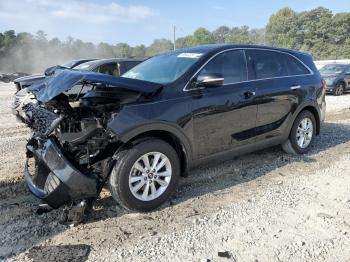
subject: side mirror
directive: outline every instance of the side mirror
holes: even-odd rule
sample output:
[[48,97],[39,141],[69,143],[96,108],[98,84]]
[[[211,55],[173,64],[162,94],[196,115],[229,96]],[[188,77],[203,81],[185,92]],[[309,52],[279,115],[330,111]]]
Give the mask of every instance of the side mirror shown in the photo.
[[209,87],[207,88],[219,87],[223,86],[224,82],[224,78],[221,74],[213,73],[205,73],[198,75],[198,76],[194,83],[196,87],[205,87],[203,88]]

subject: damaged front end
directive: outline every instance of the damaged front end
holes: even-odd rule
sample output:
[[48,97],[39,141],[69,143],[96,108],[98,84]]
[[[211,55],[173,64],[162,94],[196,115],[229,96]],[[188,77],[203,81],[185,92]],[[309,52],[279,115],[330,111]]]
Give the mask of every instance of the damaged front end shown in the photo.
[[[26,146],[27,152],[27,159],[24,172],[26,181],[31,192],[37,197],[43,200],[53,208],[57,208],[64,204],[82,200],[96,198],[104,186],[113,166],[113,155],[123,143],[118,140],[118,135],[107,128],[108,124],[122,109],[126,104],[144,99],[150,99],[162,86],[137,80],[109,76],[96,73],[65,70],[56,74],[45,81],[35,86],[28,92],[26,99],[17,104],[13,112],[34,131]],[[145,90],[139,87],[143,86]]]

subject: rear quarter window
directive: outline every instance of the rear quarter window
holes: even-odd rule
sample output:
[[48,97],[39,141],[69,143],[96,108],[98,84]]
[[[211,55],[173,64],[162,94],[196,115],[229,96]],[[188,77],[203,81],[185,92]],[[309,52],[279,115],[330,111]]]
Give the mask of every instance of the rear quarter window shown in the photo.
[[310,74],[310,71],[298,60],[291,56],[286,54],[281,54],[284,55],[284,59],[288,69],[289,75],[293,76],[294,75],[303,75]]

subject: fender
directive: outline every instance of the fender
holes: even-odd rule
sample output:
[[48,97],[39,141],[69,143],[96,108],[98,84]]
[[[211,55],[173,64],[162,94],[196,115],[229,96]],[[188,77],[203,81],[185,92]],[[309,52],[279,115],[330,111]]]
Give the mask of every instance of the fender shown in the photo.
[[316,122],[316,132],[317,136],[319,134],[321,118],[321,113],[319,108],[316,102],[310,101],[312,100],[308,100],[303,103],[296,109],[292,115],[292,121],[290,121],[287,130],[287,138],[289,135],[295,120],[299,113],[307,107],[312,107],[317,114],[316,114],[315,118]]
[[165,131],[169,133],[179,140],[179,141],[183,146],[186,152],[185,153],[187,160],[188,164],[192,159],[192,147],[189,140],[180,127],[175,124],[167,122],[161,121],[157,122],[154,122],[141,125],[131,129],[126,132],[121,133],[117,134],[120,141],[124,143],[126,143],[130,141],[134,138],[144,133],[154,131]]

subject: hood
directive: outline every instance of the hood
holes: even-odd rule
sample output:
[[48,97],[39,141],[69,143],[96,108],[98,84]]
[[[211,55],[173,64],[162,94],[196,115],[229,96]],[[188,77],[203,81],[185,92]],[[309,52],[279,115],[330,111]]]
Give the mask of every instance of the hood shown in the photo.
[[121,77],[116,77],[104,74],[92,72],[84,71],[69,70],[56,70],[52,76],[46,76],[44,81],[40,81],[32,85],[30,89],[34,94],[37,100],[42,103],[46,103],[62,93],[69,91],[75,86],[79,84],[88,84],[105,86],[122,91],[123,90],[137,92],[150,95],[156,93],[163,85],[151,82]]
[[20,77],[15,80],[15,82],[28,82],[40,80],[45,78],[45,76],[41,74],[34,74],[36,75],[32,75]]
[[338,76],[338,74],[321,74],[322,77],[327,78],[334,78]]

